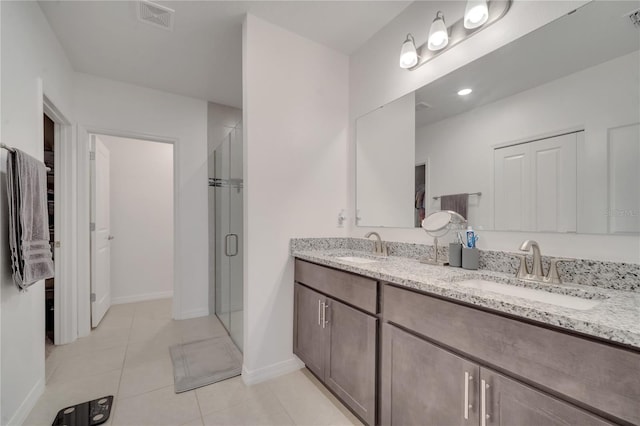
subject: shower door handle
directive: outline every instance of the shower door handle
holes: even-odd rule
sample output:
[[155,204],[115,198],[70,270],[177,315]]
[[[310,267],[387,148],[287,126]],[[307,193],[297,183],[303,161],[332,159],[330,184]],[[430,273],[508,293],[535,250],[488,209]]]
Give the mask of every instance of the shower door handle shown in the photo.
[[[231,233],[233,234],[227,234],[225,237],[225,255],[229,257],[237,256],[238,252],[238,236],[239,235]],[[234,252],[232,253],[229,252],[229,238],[232,237],[235,239]]]

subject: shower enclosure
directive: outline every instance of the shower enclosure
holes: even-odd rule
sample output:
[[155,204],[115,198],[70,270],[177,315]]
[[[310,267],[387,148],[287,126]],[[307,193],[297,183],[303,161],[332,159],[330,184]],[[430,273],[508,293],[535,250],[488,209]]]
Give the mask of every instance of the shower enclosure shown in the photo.
[[238,123],[216,150],[214,154],[215,162],[215,173],[213,178],[209,178],[210,191],[215,191],[215,217],[214,221],[215,233],[215,313],[227,330],[237,347],[242,351],[243,347],[243,193],[243,184],[242,123]]

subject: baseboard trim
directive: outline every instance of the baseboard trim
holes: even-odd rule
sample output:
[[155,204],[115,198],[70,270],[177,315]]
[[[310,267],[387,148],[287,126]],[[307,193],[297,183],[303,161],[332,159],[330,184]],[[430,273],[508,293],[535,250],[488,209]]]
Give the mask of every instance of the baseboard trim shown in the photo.
[[198,309],[182,312],[179,316],[174,319],[178,320],[182,320],[201,317],[210,315],[209,314],[209,312],[208,308],[201,308],[203,309]]
[[17,425],[15,426],[23,425],[28,416],[35,406],[38,400],[45,390],[45,383],[44,378],[40,378],[29,392],[10,420],[6,424],[9,426]]
[[246,385],[252,385],[260,383],[270,379],[278,377],[305,367],[305,364],[300,359],[295,356],[287,360],[254,370],[247,369],[246,365],[243,365],[242,378]]
[[156,300],[160,299],[173,298],[173,291],[163,291],[165,292],[160,292],[141,294],[137,295],[116,297],[112,297],[111,302],[112,305],[131,303],[138,302]]

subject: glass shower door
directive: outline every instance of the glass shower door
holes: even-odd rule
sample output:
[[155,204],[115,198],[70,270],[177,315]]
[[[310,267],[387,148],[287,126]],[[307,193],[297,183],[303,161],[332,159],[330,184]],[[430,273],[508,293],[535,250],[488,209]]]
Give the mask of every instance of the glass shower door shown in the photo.
[[243,229],[242,146],[242,126],[240,122],[230,133],[223,143],[215,152],[215,177],[212,183],[215,188],[215,248],[215,310],[216,314],[227,330],[235,344],[242,350],[243,336],[243,252],[242,247]]

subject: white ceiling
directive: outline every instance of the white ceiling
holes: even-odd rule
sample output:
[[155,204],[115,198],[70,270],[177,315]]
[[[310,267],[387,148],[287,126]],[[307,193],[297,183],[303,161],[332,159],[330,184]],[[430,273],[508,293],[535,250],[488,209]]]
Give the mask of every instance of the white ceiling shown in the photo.
[[346,54],[351,54],[409,5],[410,1],[160,1],[156,3],[175,9],[174,31],[169,31],[144,24],[136,19],[136,1],[40,1],[41,8],[66,52],[76,71],[241,108],[242,100],[241,74],[242,24],[244,16],[248,12],[279,26]]

